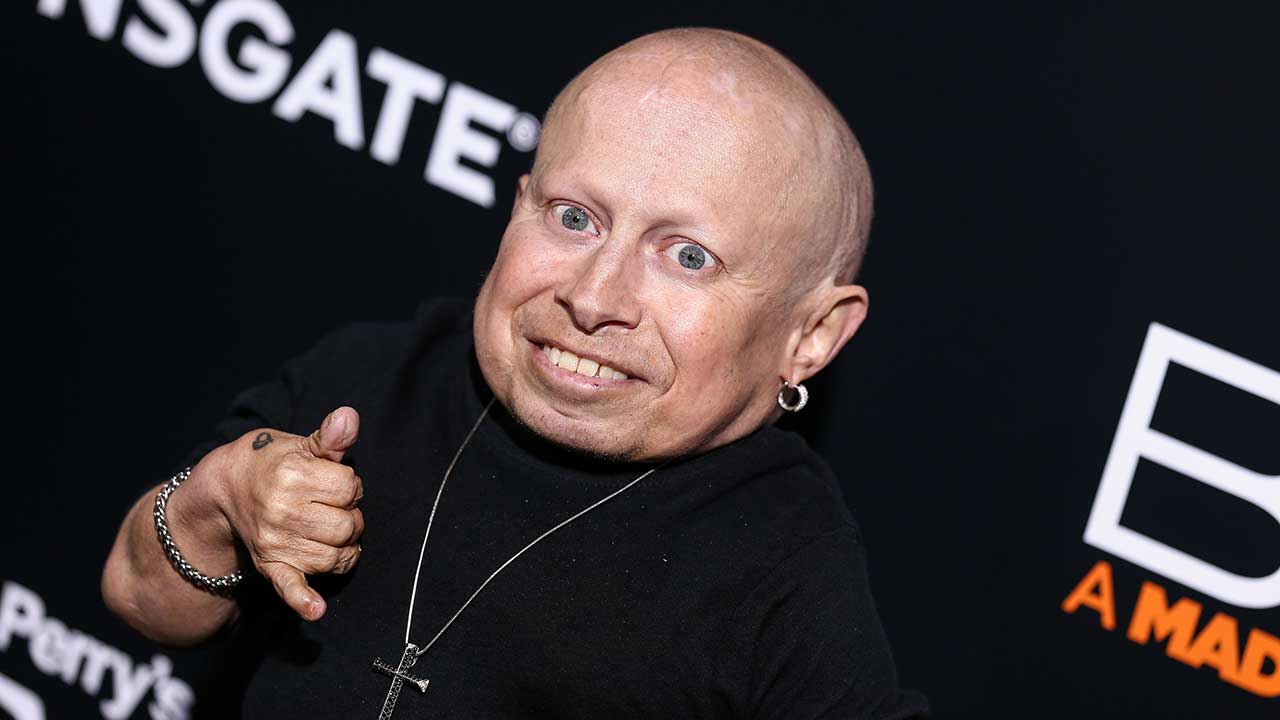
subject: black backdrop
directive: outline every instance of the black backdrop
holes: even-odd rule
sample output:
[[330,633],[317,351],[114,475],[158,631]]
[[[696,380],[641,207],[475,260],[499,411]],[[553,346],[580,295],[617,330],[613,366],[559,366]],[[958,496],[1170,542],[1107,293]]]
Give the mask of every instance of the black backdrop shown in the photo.
[[[53,717],[185,717],[182,685],[159,681],[134,705],[113,684],[125,670],[166,674],[158,652],[174,660],[170,675],[195,688],[194,713],[220,717],[235,696],[214,648],[178,652],[156,648],[134,636],[101,606],[97,577],[119,520],[131,502],[206,434],[232,396],[349,319],[406,319],[424,295],[473,296],[494,253],[517,177],[532,159],[498,129],[496,165],[468,165],[492,179],[497,198],[487,208],[423,179],[442,104],[417,101],[397,163],[375,161],[368,150],[387,88],[363,70],[377,46],[537,117],[565,80],[604,51],[642,32],[687,23],[740,29],[773,44],[807,70],[843,110],[866,147],[878,185],[878,212],[863,280],[873,295],[870,319],[833,368],[814,381],[812,407],[793,423],[835,466],[870,544],[873,585],[906,685],[927,691],[940,717],[1276,717],[1280,651],[1258,649],[1280,632],[1279,600],[1247,608],[1161,570],[1160,563],[1085,542],[1084,532],[1149,326],[1155,322],[1268,368],[1272,394],[1280,361],[1276,276],[1280,266],[1278,16],[1204,6],[1188,12],[951,5],[704,3],[502,7],[485,4],[280,2],[294,29],[287,82],[335,27],[355,40],[365,139],[356,150],[335,142],[335,123],[315,112],[287,122],[271,112],[278,92],[255,104],[232,101],[211,84],[197,51],[166,69],[141,60],[124,42],[128,19],[175,7],[199,29],[221,2],[126,2],[112,22],[111,2],[6,2],[2,18],[8,390],[5,553],[0,568],[0,699],[12,715],[35,693]],[[1280,565],[1280,516],[1149,459],[1136,471],[1121,524],[1242,576],[1267,577]],[[1153,427],[1265,476],[1264,497],[1280,499],[1280,396],[1266,400],[1177,363],[1168,371]],[[1264,691],[1249,691],[1171,657],[1179,636],[1139,644],[1126,637],[1143,582],[1202,606],[1196,634],[1218,613],[1234,621],[1235,640],[1200,645],[1235,664],[1253,643]],[[1090,603],[1066,613],[1061,604],[1099,560],[1110,564],[1117,628],[1107,631]],[[230,35],[231,55],[253,33],[241,25]],[[103,16],[99,40],[88,31],[85,16]],[[171,27],[145,20],[136,34]]]

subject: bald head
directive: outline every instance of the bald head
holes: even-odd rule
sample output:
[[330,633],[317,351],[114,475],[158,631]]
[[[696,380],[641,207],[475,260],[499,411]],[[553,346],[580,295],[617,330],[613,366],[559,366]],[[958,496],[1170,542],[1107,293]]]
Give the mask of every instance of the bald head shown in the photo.
[[696,134],[698,125],[717,126],[732,125],[737,130],[735,151],[750,154],[755,164],[723,168],[727,172],[748,172],[761,197],[740,199],[767,208],[761,230],[772,236],[771,264],[788,290],[806,290],[820,284],[852,282],[865,252],[872,214],[872,187],[869,169],[856,139],[844,119],[817,86],[796,65],[769,46],[739,33],[709,28],[683,28],[660,31],[633,40],[603,56],[575,77],[554,100],[544,120],[543,137],[533,171],[536,175],[557,143],[583,131],[583,112],[624,96],[635,110],[670,116],[684,113],[679,124]]

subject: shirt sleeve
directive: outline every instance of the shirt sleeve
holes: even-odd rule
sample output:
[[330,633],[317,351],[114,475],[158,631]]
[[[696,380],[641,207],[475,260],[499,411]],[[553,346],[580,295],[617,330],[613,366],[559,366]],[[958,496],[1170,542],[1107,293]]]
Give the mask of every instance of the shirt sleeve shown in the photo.
[[215,425],[212,436],[193,447],[180,464],[178,468],[193,467],[207,454],[217,447],[235,440],[248,431],[258,428],[273,428],[282,429],[287,425],[292,413],[292,391],[286,369],[282,369],[276,378],[242,391],[233,398],[224,418]]
[[735,627],[740,634],[740,650],[747,663],[749,716],[759,718],[851,718],[883,720],[928,717],[928,706],[922,695],[900,690],[892,655],[869,588],[861,539],[856,527],[845,526],[815,537],[785,558],[748,594],[735,615]]
[[270,428],[296,434],[307,434],[319,426],[313,408],[336,402],[328,411],[340,406],[348,392],[365,374],[359,353],[368,347],[375,328],[366,324],[352,324],[337,329],[322,338],[314,347],[284,363],[272,379],[247,389],[234,396],[224,417],[215,425],[211,436],[193,447],[178,468],[193,466],[209,452],[221,445],[234,441],[249,431],[261,428]]
[[413,322],[357,322],[340,327],[323,337],[314,347],[285,363],[273,379],[243,391],[234,397],[224,418],[215,426],[212,436],[193,448],[175,470],[193,465],[215,448],[238,438],[248,431],[265,427],[301,435],[311,433],[330,411],[344,404],[353,405],[358,410],[390,376],[415,345],[428,345],[437,338],[470,329],[472,300],[446,297],[425,298],[415,311]]

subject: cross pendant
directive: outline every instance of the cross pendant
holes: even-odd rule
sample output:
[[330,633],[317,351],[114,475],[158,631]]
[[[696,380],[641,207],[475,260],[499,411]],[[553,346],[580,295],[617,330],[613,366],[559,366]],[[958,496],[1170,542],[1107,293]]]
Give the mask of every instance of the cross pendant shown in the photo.
[[408,642],[398,665],[393,667],[380,659],[374,659],[372,669],[391,678],[391,684],[380,713],[379,720],[389,720],[394,710],[402,685],[407,681],[425,694],[429,683],[429,679],[421,679],[408,674],[408,670],[415,664],[418,656],[418,646]]

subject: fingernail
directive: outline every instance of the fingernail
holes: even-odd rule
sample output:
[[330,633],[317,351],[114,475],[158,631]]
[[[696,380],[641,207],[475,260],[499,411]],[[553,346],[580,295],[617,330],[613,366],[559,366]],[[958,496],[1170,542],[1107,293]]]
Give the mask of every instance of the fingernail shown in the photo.
[[307,604],[307,618],[312,621],[318,620],[323,615],[325,608],[323,601],[318,598],[314,598]]

